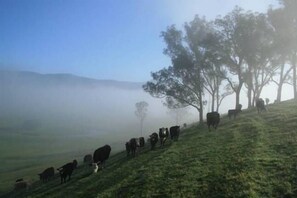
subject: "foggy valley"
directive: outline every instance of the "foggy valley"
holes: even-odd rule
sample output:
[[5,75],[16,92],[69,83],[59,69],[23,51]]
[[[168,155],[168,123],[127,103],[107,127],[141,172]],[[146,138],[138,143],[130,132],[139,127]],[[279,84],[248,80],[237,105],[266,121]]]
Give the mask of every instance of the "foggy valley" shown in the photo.
[[[58,137],[73,137],[90,138],[97,137],[102,141],[97,144],[121,142],[124,150],[124,142],[131,137],[136,137],[140,136],[140,122],[134,113],[136,109],[135,104],[140,101],[145,101],[149,104],[147,116],[144,121],[143,136],[147,136],[153,132],[157,131],[159,127],[175,125],[175,120],[173,116],[168,114],[168,109],[162,103],[160,99],[153,98],[142,90],[142,83],[125,82],[121,82],[105,80],[97,80],[79,77],[68,74],[58,74],[46,75],[30,72],[14,72],[2,71],[0,74],[0,117],[6,128],[1,127],[1,133],[12,133],[14,130],[20,133],[34,136],[43,133]],[[194,121],[192,113],[188,113],[189,118],[183,116],[181,122]]]

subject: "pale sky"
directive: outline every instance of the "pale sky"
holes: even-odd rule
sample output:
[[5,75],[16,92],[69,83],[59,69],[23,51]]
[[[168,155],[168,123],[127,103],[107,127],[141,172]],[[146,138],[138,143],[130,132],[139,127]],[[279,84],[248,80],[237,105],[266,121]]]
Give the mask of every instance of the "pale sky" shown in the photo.
[[68,73],[98,79],[108,79],[143,82],[150,80],[150,73],[171,65],[169,58],[162,54],[165,44],[160,36],[160,32],[166,30],[167,26],[174,24],[181,29],[183,24],[192,20],[196,14],[212,19],[219,15],[224,15],[229,12],[237,5],[246,10],[265,12],[270,5],[277,6],[279,1],[273,0],[157,0],[37,0],[0,0],[0,69],[32,71],[42,73]]

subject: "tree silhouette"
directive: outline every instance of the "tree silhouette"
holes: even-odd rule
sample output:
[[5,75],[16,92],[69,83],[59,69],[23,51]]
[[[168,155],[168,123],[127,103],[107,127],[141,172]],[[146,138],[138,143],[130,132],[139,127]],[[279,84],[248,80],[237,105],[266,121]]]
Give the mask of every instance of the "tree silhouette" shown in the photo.
[[138,102],[135,104],[136,108],[135,115],[140,119],[141,135],[142,137],[143,129],[143,122],[147,114],[147,111],[148,103],[144,101],[140,101],[142,102]]

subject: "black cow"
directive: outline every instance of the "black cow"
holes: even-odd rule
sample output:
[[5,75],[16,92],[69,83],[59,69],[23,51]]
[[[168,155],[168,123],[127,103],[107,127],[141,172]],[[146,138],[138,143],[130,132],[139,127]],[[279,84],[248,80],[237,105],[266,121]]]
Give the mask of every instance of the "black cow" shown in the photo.
[[139,140],[139,145],[140,147],[144,147],[145,145],[145,141],[144,137],[140,137]]
[[210,112],[208,113],[207,114],[207,123],[209,131],[210,131],[210,126],[213,126],[215,129],[216,130],[218,125],[220,121],[220,114],[217,112]]
[[159,130],[159,134],[160,142],[161,146],[164,146],[165,143],[168,138],[169,135],[168,128],[164,129],[166,128],[160,128]]
[[129,144],[132,156],[135,157],[136,150],[138,145],[137,140],[136,138],[131,138],[129,142]]
[[178,141],[180,130],[180,126],[173,126],[169,128],[170,132],[170,136],[171,140]]
[[241,109],[242,109],[242,105],[241,104],[237,104],[239,105],[236,105],[236,109],[232,109],[228,110],[228,115],[229,119],[231,119],[233,115],[234,120],[235,119],[237,115],[241,112],[242,112]]
[[97,165],[101,164],[102,169],[103,168],[105,164],[105,162],[109,157],[111,151],[111,147],[109,145],[105,145],[105,146],[99,148],[94,151],[93,158],[93,162],[99,164]]
[[88,164],[92,163],[93,159],[93,158],[91,154],[88,154],[84,156],[83,162]]
[[74,169],[74,165],[73,162],[69,162],[71,163],[68,163],[57,169],[59,171],[61,179],[61,184],[64,183],[66,183],[66,179],[68,175],[68,181],[70,180],[72,173]]
[[256,100],[256,105],[258,113],[261,113],[262,111],[266,111],[266,109],[264,101],[262,98],[260,98]]
[[155,146],[158,141],[158,134],[155,132],[151,134],[150,137],[151,150],[153,150]]
[[52,167],[48,167],[50,168],[45,169],[42,173],[38,174],[40,178],[40,180],[42,180],[44,182],[48,181],[50,178],[54,177],[55,173],[54,168]]
[[236,118],[237,114],[241,112],[241,110],[237,109],[232,109],[228,110],[228,115],[229,119],[231,119],[233,115],[234,120]]

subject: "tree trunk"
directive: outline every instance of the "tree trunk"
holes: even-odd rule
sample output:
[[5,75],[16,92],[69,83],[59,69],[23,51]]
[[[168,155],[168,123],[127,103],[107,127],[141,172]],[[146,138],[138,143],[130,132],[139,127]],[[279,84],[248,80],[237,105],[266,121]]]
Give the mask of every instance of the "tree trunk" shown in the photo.
[[252,90],[250,86],[248,86],[248,94],[247,92],[248,100],[248,107],[249,109],[252,105]]
[[212,107],[211,105],[211,110],[213,113],[215,106],[215,93],[212,93],[211,98],[212,96],[212,105],[211,103]]
[[250,65],[249,68],[247,79],[247,83],[246,81],[248,90],[247,94],[248,100],[248,107],[249,109],[252,105],[252,97],[253,81],[253,76],[251,70],[252,67]]
[[216,111],[219,112],[220,101],[219,90],[217,87],[216,94]]
[[236,99],[235,110],[236,108],[240,103],[240,94],[243,83],[243,81],[240,81],[237,89],[235,93],[236,93]]
[[284,79],[283,76],[285,64],[283,62],[282,64],[280,74],[280,78],[278,86],[277,95],[276,101],[279,102],[281,101],[282,88]]
[[293,87],[294,99],[297,99],[297,94],[296,89],[297,91],[296,86],[296,53],[295,53],[292,58],[293,75]]

